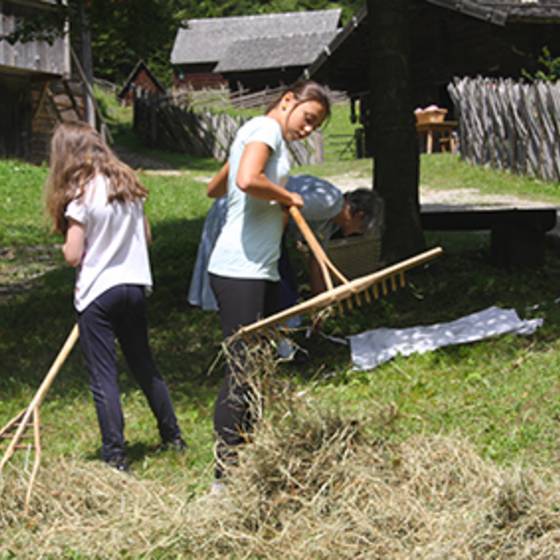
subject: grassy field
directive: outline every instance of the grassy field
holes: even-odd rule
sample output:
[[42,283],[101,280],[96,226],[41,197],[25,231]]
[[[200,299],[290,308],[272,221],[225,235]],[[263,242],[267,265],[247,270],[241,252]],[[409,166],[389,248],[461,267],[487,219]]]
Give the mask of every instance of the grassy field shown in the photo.
[[[531,337],[504,336],[493,340],[394,360],[370,372],[352,371],[348,349],[317,337],[297,340],[310,352],[308,363],[282,365],[279,373],[323,407],[356,415],[372,410],[386,421],[371,427],[374,436],[390,442],[404,442],[417,435],[449,435],[469,440],[480,455],[498,464],[546,465],[560,476],[560,342],[560,305],[557,301],[560,257],[549,248],[545,266],[538,270],[501,270],[489,263],[487,234],[429,234],[428,245],[442,244],[447,254],[436,263],[412,274],[410,287],[324,325],[325,332],[339,336],[357,333],[370,328],[408,326],[451,320],[491,305],[515,308],[522,317],[543,317],[545,325]],[[122,368],[121,384],[127,436],[135,479],[181,486],[189,496],[204,494],[212,478],[212,407],[221,375],[219,370],[208,371],[221,346],[217,316],[187,307],[186,292],[204,217],[210,202],[205,196],[204,178],[217,169],[217,163],[142,150],[149,157],[166,158],[183,172],[176,176],[141,175],[151,192],[147,208],[155,237],[151,252],[156,289],[149,302],[150,337],[156,359],[169,385],[184,435],[191,447],[186,455],[156,454],[158,439],[154,422],[141,393]],[[74,322],[71,296],[74,273],[62,261],[59,249],[61,239],[50,234],[42,217],[41,188],[47,169],[13,161],[1,161],[0,166],[0,322],[0,426],[27,405]],[[68,360],[42,407],[45,470],[65,460],[98,465],[99,435],[82,358],[76,349]],[[560,186],[466,165],[453,156],[422,156],[422,183],[435,188],[476,187],[486,192],[513,193],[560,203]],[[301,170],[322,175],[350,173],[358,177],[371,173],[372,160],[333,162]]]
[[[348,351],[318,340],[303,342],[311,347],[311,363],[298,371],[303,384],[310,377],[314,378],[313,391],[344,406],[361,406],[373,400],[383,406],[396,405],[401,412],[395,431],[406,435],[419,429],[433,431],[461,429],[476,441],[485,453],[507,462],[518,458],[557,460],[558,416],[557,348],[558,312],[556,280],[560,262],[551,250],[544,269],[505,271],[493,267],[487,260],[488,238],[483,234],[431,234],[429,244],[443,244],[447,256],[413,278],[413,287],[324,327],[334,334],[349,334],[376,326],[399,326],[448,320],[492,304],[514,307],[522,314],[545,316],[545,327],[529,339],[512,337],[395,361],[371,373],[350,372]],[[4,202],[0,215],[3,226],[0,239],[2,288],[0,352],[3,374],[0,380],[0,422],[9,418],[27,402],[73,322],[71,299],[73,272],[64,265],[58,250],[59,238],[49,235],[41,211],[41,185],[47,170],[12,161],[0,163],[0,187]],[[206,370],[218,349],[220,338],[216,316],[187,308],[185,294],[205,213],[209,205],[200,176],[211,174],[217,165],[211,163],[177,177],[142,176],[151,192],[147,210],[152,221],[155,241],[151,249],[156,288],[150,303],[151,336],[161,368],[171,385],[185,433],[194,441],[187,462],[199,473],[210,459],[210,411],[218,375],[206,376]],[[81,359],[75,352],[45,404],[45,419],[49,419],[49,449],[55,453],[96,455],[97,434]],[[476,184],[495,182],[503,192],[510,182],[517,192],[535,192],[540,184],[487,170],[475,170],[453,158],[434,155],[423,160],[423,181],[445,185],[462,185],[476,175]],[[141,469],[149,468],[142,453],[156,443],[152,422],[134,385],[122,377],[131,441],[142,442],[137,454]],[[542,307],[529,314],[529,308],[537,304]],[[358,173],[368,162],[357,162]]]

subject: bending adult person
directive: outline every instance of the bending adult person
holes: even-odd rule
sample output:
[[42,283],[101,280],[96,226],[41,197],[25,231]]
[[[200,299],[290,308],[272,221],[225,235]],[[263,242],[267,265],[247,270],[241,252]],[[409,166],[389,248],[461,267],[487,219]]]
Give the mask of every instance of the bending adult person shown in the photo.
[[[362,234],[371,226],[375,216],[377,197],[371,189],[362,188],[344,193],[333,184],[323,179],[310,175],[298,175],[289,177],[286,187],[288,191],[299,194],[305,202],[301,212],[320,242],[324,244],[334,237],[343,237]],[[187,298],[190,305],[200,307],[205,310],[217,310],[218,306],[210,285],[208,271],[208,260],[226,219],[227,200],[224,196],[216,200],[208,212],[204,223],[195,263],[191,277]],[[297,290],[288,260],[283,252],[279,264],[281,283],[278,305],[280,309],[295,304]],[[318,264],[310,254],[309,270],[311,291],[315,295],[325,288]],[[211,191],[216,197],[225,192],[224,185],[215,180]],[[295,224],[290,223],[287,233],[292,236],[298,236]]]

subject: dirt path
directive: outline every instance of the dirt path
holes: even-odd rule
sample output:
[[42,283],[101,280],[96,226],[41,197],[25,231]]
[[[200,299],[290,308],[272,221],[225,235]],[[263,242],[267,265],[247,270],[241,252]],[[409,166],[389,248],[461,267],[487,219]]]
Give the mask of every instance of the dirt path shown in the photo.
[[[442,209],[457,210],[463,208],[498,208],[509,207],[526,208],[551,207],[550,203],[521,197],[513,195],[505,195],[481,193],[478,189],[471,188],[442,190],[443,189],[433,189],[425,185],[420,185],[420,203],[425,210],[436,209]],[[371,188],[372,179],[349,174],[326,177],[326,179],[344,191],[353,190],[357,188]]]

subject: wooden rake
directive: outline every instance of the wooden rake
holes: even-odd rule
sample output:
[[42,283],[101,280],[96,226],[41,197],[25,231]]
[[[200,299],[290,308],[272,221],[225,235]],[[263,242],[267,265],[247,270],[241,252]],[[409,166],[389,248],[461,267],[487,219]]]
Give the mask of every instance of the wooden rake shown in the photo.
[[[77,323],[73,328],[51,366],[48,372],[27,408],[23,410],[9,421],[0,431],[0,440],[11,440],[0,462],[0,476],[3,469],[17,449],[35,450],[33,466],[27,488],[24,510],[26,514],[29,509],[29,504],[34,483],[40,464],[41,459],[40,420],[39,409],[56,376],[73,348],[79,336]],[[33,430],[32,434],[27,433],[31,426]]]
[[[370,274],[355,279],[350,281],[338,270],[328,257],[298,209],[292,205],[289,209],[290,214],[296,223],[318,263],[326,286],[326,291],[301,303],[239,329],[239,335],[249,334],[285,322],[288,318],[298,315],[311,312],[334,304],[338,304],[338,310],[343,313],[345,304],[350,311],[356,303],[359,307],[364,302],[371,303],[372,299],[377,299],[406,285],[405,272],[410,269],[425,263],[439,256],[444,252],[440,246]],[[338,281],[340,285],[334,286],[333,277]]]

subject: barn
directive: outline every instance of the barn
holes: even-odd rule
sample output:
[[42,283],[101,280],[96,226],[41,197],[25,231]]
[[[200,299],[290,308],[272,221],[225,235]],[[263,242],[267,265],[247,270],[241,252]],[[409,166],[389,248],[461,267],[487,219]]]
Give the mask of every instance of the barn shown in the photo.
[[117,95],[123,105],[128,105],[132,104],[134,96],[137,92],[142,92],[151,95],[165,95],[166,91],[164,87],[150,70],[144,61],[140,60],[136,65],[129,75],[125,83]]
[[186,20],[177,33],[171,55],[171,63],[174,68],[174,88],[189,87],[194,89],[227,86],[232,90],[244,89],[256,91],[293,82],[333,39],[341,29],[341,9],[308,11],[234,17],[196,19]]
[[11,43],[5,38],[15,31],[17,25],[27,18],[36,17],[40,14],[48,15],[49,10],[56,10],[57,0],[29,0],[25,1],[0,1],[0,29],[4,38],[0,40],[0,157],[16,157],[34,161],[41,161],[46,158],[49,138],[53,127],[58,120],[55,98],[57,94],[47,88],[49,83],[70,77],[70,48],[67,34],[62,34],[50,43],[44,40]]
[[[560,19],[560,3],[549,0],[424,0],[412,0],[409,4],[409,27],[411,87],[412,109],[433,104],[447,108],[452,119],[454,108],[446,87],[455,76],[509,77],[520,79],[524,72],[536,72],[543,47],[548,47],[554,56],[560,56],[560,35],[557,30]],[[367,6],[361,9],[304,72],[304,76],[326,83],[334,89],[347,91],[354,101],[360,101],[360,119],[365,127],[366,138],[370,141],[368,109],[369,71],[371,53]]]

